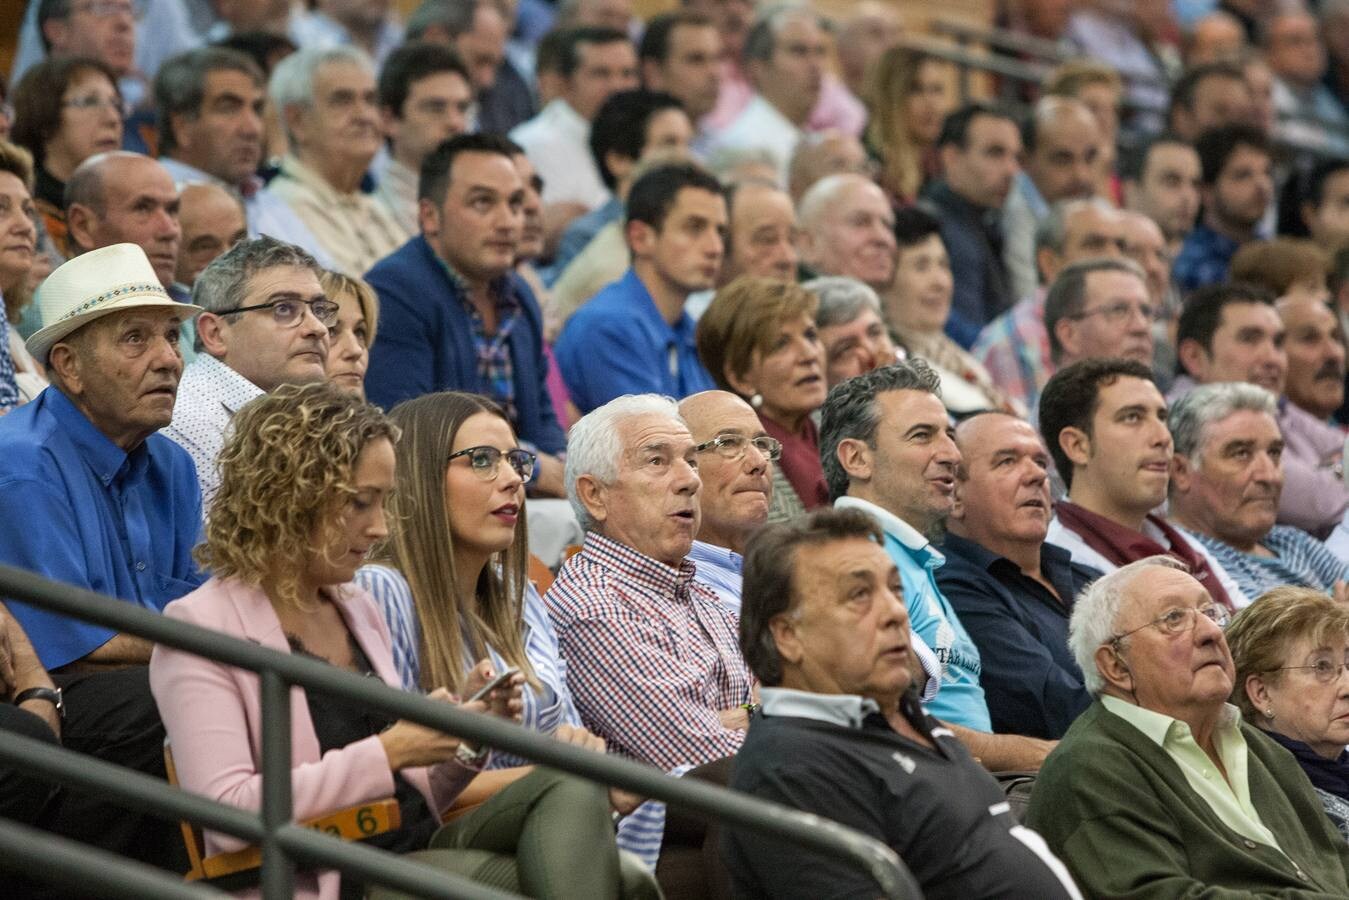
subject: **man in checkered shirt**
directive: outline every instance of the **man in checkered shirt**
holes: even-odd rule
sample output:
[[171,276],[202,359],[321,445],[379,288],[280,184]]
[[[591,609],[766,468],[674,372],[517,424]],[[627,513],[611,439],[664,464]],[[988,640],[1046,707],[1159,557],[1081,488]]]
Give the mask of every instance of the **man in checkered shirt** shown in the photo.
[[620,397],[591,412],[572,428],[568,442],[565,481],[568,496],[587,534],[582,550],[565,563],[545,600],[555,627],[573,699],[586,727],[605,739],[612,751],[666,770],[731,757],[741,745],[748,722],[745,705],[755,700],[755,686],[738,647],[736,618],[722,606],[714,590],[695,580],[696,566],[686,558],[700,522],[700,483],[693,440],[671,399],[649,394]]

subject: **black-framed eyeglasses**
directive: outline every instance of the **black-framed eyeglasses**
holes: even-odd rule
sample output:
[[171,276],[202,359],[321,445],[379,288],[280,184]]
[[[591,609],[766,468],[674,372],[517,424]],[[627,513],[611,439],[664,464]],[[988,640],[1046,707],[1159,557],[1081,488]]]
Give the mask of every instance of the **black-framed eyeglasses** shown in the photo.
[[1317,682],[1327,684],[1339,679],[1345,670],[1349,668],[1349,661],[1337,663],[1327,659],[1319,659],[1312,665],[1279,667],[1271,671],[1305,670],[1311,671]]
[[330,328],[336,324],[340,309],[339,304],[326,298],[315,298],[310,300],[286,299],[277,300],[266,303],[217,311],[216,315],[223,316],[238,313],[270,309],[275,323],[282,327],[296,327],[302,319],[306,307],[323,327]]
[[494,481],[498,476],[503,458],[522,479],[528,480],[532,476],[537,458],[536,454],[520,448],[515,448],[504,452],[493,446],[475,446],[449,454],[448,462],[460,457],[466,457],[474,474],[485,481]]
[[1134,629],[1111,638],[1111,644],[1116,643],[1144,629],[1156,625],[1165,635],[1176,636],[1191,631],[1200,616],[1207,618],[1221,629],[1226,627],[1229,621],[1229,612],[1224,606],[1214,604],[1197,607],[1179,607],[1171,609],[1154,619]]
[[751,444],[770,462],[776,462],[781,458],[782,450],[781,442],[771,437],[762,435],[752,438],[731,434],[723,434],[695,446],[693,451],[700,453],[712,450],[727,460],[737,460],[741,458]]

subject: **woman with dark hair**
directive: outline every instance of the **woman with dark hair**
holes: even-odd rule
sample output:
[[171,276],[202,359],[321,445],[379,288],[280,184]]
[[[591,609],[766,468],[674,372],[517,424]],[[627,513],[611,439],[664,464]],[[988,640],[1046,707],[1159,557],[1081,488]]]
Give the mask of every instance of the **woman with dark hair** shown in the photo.
[[11,140],[29,150],[35,162],[35,200],[56,250],[68,258],[64,204],[65,183],[84,160],[96,154],[120,149],[122,143],[125,108],[115,75],[106,65],[88,57],[61,57],[44,60],[30,69],[15,87],[12,100],[16,117],[11,130]]

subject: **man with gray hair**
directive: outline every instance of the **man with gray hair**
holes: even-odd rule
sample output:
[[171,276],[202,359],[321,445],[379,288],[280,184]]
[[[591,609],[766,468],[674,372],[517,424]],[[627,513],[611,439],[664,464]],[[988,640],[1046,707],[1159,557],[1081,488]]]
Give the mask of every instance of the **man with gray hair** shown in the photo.
[[1049,742],[1011,735],[994,735],[981,681],[980,653],[935,581],[934,572],[946,559],[931,543],[952,511],[959,454],[939,391],[939,376],[920,359],[874,369],[832,389],[821,412],[820,444],[823,469],[835,508],[859,508],[877,521],[884,534],[883,546],[899,568],[911,627],[937,655],[942,665],[942,688],[928,709],[952,727],[973,753],[992,770],[1034,769],[1050,748]]
[[157,73],[154,84],[159,136],[159,161],[178,185],[202,182],[218,184],[236,192],[243,200],[250,237],[265,233],[301,246],[313,253],[319,251],[317,239],[282,199],[266,190],[256,171],[264,155],[264,130],[263,115],[265,78],[255,61],[238,51],[219,47],[203,47],[169,58]]
[[1170,410],[1169,423],[1175,445],[1169,495],[1169,516],[1205,546],[1237,581],[1246,595],[1254,598],[1280,585],[1300,585],[1335,594],[1338,599],[1349,599],[1349,566],[1311,535],[1293,526],[1276,524],[1284,478],[1282,463],[1284,444],[1277,418],[1278,408],[1273,394],[1253,384],[1231,382],[1202,385],[1185,394]]
[[1080,360],[1110,357],[1132,359],[1150,367],[1153,361],[1153,325],[1156,313],[1143,270],[1131,260],[1105,258],[1074,262],[1061,271],[1047,294],[1044,313],[1052,360],[1056,367],[1064,367]]
[[296,246],[265,236],[240,242],[207,265],[193,285],[193,302],[204,310],[197,319],[196,358],[184,370],[173,411],[172,422],[162,432],[192,455],[203,496],[203,510],[207,510],[220,482],[217,459],[233,414],[249,401],[282,384],[324,380],[330,328],[337,320],[338,304],[326,298],[317,278],[321,270],[311,256]]
[[826,176],[805,192],[799,206],[799,247],[802,262],[818,275],[846,276],[862,281],[878,292],[888,291],[894,279],[898,255],[895,233],[895,217],[892,206],[879,186],[862,175],[845,173]]
[[880,366],[892,364],[898,360],[898,352],[883,321],[879,297],[873,289],[857,279],[840,276],[816,278],[801,285],[820,299],[815,321],[825,354],[826,381],[830,388],[844,381]]
[[736,617],[722,606],[714,590],[695,580],[697,568],[687,557],[700,525],[700,488],[695,444],[672,399],[653,394],[621,396],[592,411],[573,426],[568,439],[565,481],[569,500],[587,533],[581,551],[566,561],[544,599],[553,622],[576,708],[587,728],[605,739],[612,751],[668,771],[680,766],[703,764],[735,754],[743,739],[755,690],[736,641]]
[[754,93],[741,113],[712,140],[713,151],[754,147],[766,148],[776,157],[779,186],[787,186],[791,155],[808,126],[808,121],[821,96],[828,52],[826,38],[818,15],[807,7],[782,5],[767,12],[751,27],[743,52],[745,70]]
[[988,371],[999,388],[1010,397],[1020,400],[1027,409],[1033,408],[1040,391],[1056,369],[1049,351],[1049,341],[1044,322],[1044,308],[1049,286],[1064,267],[1076,261],[1089,258],[1123,258],[1125,249],[1125,226],[1117,211],[1106,201],[1095,198],[1062,201],[1051,206],[1048,216],[1040,223],[1036,235],[1036,262],[1042,283],[1034,292],[1021,298],[1017,304],[990,322],[980,332],[970,352]]
[[[1076,600],[1069,627],[1069,644],[1095,702],[1074,723],[1040,771],[1025,819],[1067,866],[1087,897],[1180,897],[1206,893],[1248,897],[1321,898],[1344,897],[1349,890],[1349,846],[1327,818],[1308,779],[1288,752],[1242,718],[1229,701],[1237,673],[1222,630],[1229,614],[1177,559],[1147,556],[1099,579]],[[1127,848],[1102,863],[1103,848]]]
[[305,48],[285,58],[273,71],[267,91],[287,134],[290,150],[266,190],[286,203],[312,233],[337,270],[357,277],[407,239],[387,208],[360,187],[383,139],[379,120],[374,68],[367,54],[353,47],[341,45],[326,49]]

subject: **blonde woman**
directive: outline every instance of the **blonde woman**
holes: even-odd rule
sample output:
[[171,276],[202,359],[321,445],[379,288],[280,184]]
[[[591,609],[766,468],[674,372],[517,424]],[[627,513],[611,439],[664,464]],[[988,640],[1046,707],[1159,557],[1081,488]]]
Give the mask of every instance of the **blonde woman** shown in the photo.
[[327,377],[330,382],[362,399],[365,397],[364,381],[369,362],[369,350],[375,339],[379,310],[377,295],[371,286],[361,279],[333,271],[324,271],[320,277],[320,284],[326,297],[339,305],[337,323],[329,329],[329,349],[326,367]]
[[867,147],[880,163],[880,183],[896,206],[913,203],[926,180],[936,174],[936,143],[944,118],[956,105],[952,70],[949,64],[918,51],[898,47],[887,50],[874,66],[864,92],[869,118],[864,137]]
[[[343,669],[398,684],[387,630],[371,597],[350,582],[372,546],[387,536],[385,506],[395,484],[395,426],[379,410],[327,383],[280,387],[240,409],[220,458],[222,482],[209,513],[199,560],[215,574],[202,588],[168,606],[164,614],[285,652],[305,654]],[[370,842],[398,853],[427,848],[480,851],[436,854],[435,864],[492,884],[540,896],[557,884],[575,885],[579,896],[618,896],[617,862],[605,867],[605,852],[614,857],[612,833],[602,790],[551,772],[515,785],[515,794],[439,829],[440,818],[489,755],[469,748],[453,736],[387,717],[337,697],[299,690],[292,693],[293,802],[296,819],[307,819],[361,802],[394,796],[400,804],[402,826]],[[184,788],[245,809],[259,809],[261,799],[259,678],[254,674],[160,646],[152,656],[150,678]],[[296,897],[328,899],[346,894],[334,872],[302,872],[297,875]],[[493,714],[519,716],[519,680],[488,695]],[[473,692],[495,674],[485,662],[457,685]],[[240,841],[208,831],[208,853],[238,849]],[[429,697],[455,703],[445,685],[437,685]],[[482,713],[488,702],[478,701],[464,707]],[[566,815],[567,828],[555,827],[558,815]]]

